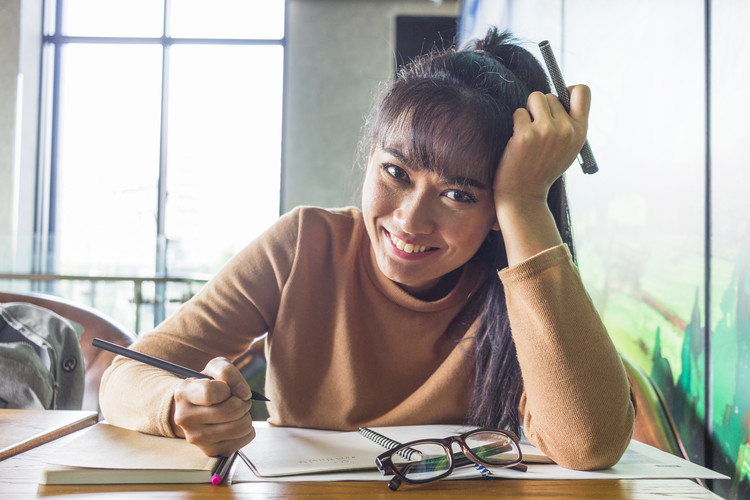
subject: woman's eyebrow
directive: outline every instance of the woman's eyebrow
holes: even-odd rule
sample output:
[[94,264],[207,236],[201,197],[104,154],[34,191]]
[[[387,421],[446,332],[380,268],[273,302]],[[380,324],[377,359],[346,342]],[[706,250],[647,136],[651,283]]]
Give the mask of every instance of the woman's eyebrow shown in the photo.
[[485,190],[489,189],[487,185],[483,182],[473,178],[464,176],[456,175],[441,175],[440,182],[449,185],[469,186],[481,190]]
[[383,147],[382,150],[387,153],[394,157],[401,162],[407,165],[411,164],[408,157],[404,154],[402,150],[392,147]]
[[[442,174],[440,178],[440,182],[447,185],[469,186],[481,190],[485,190],[489,189],[487,184],[479,180],[470,177],[459,175],[450,175]],[[383,147],[382,150],[409,167],[414,168],[407,155],[400,149],[393,147]]]

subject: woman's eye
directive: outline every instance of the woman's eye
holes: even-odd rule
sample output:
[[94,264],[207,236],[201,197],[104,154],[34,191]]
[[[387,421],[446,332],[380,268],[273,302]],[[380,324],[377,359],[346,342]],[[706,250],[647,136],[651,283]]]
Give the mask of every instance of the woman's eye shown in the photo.
[[477,198],[470,194],[463,191],[457,190],[450,190],[445,193],[445,196],[454,201],[462,203],[473,203],[477,202]]
[[401,181],[408,181],[409,177],[405,170],[398,166],[393,164],[384,164],[383,167],[391,177]]

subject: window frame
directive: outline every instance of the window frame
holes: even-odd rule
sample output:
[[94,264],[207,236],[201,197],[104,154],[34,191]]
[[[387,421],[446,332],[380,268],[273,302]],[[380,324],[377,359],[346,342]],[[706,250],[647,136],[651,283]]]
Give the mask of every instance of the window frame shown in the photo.
[[[54,274],[56,270],[55,257],[56,253],[55,238],[57,226],[58,168],[61,70],[62,66],[61,52],[66,45],[87,43],[106,45],[129,44],[149,44],[160,45],[162,53],[159,142],[155,261],[154,266],[154,277],[168,277],[166,238],[166,209],[168,166],[167,156],[170,61],[171,47],[178,45],[213,45],[280,46],[284,53],[282,65],[282,80],[286,82],[286,18],[289,10],[285,4],[284,13],[284,35],[280,38],[205,38],[171,37],[170,32],[170,17],[172,0],[162,0],[163,10],[162,35],[157,37],[92,36],[63,35],[63,17],[65,0],[43,0],[39,123],[33,226],[34,238],[32,245],[31,272],[37,274]],[[157,324],[165,319],[166,283],[156,283],[154,320]],[[286,84],[282,90],[282,144],[283,140],[283,103]],[[47,292],[53,292],[54,282],[46,282]],[[284,160],[282,147],[281,153],[280,176]]]

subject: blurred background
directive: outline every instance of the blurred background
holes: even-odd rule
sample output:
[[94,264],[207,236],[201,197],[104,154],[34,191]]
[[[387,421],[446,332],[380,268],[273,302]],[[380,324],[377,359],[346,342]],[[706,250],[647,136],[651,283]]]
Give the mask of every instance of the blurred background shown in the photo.
[[235,253],[285,212],[300,204],[333,207],[359,204],[360,165],[357,159],[361,128],[381,82],[391,77],[399,65],[423,51],[482,36],[490,25],[512,30],[539,57],[537,43],[549,39],[568,84],[587,83],[593,94],[589,138],[601,171],[590,177],[574,165],[567,175],[580,273],[618,348],[646,371],[662,390],[692,459],[733,477],[711,485],[720,496],[750,498],[750,211],[746,201],[750,177],[748,154],[750,99],[745,89],[750,73],[746,33],[750,26],[750,2],[743,0],[469,0],[461,1],[309,0],[0,0],[0,290],[49,293],[92,305],[138,333],[151,329],[189,298]]

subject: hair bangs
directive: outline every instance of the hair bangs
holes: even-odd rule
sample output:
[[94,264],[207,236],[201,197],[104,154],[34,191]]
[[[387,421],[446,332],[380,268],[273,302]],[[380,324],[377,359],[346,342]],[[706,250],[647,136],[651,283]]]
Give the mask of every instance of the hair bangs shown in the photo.
[[491,182],[505,145],[512,134],[512,110],[498,109],[497,101],[490,99],[482,100],[451,85],[440,85],[433,81],[412,81],[389,93],[385,99],[373,131],[373,143],[383,148],[394,148],[400,150],[410,163],[412,168],[423,168],[456,179],[471,177],[487,183]]

